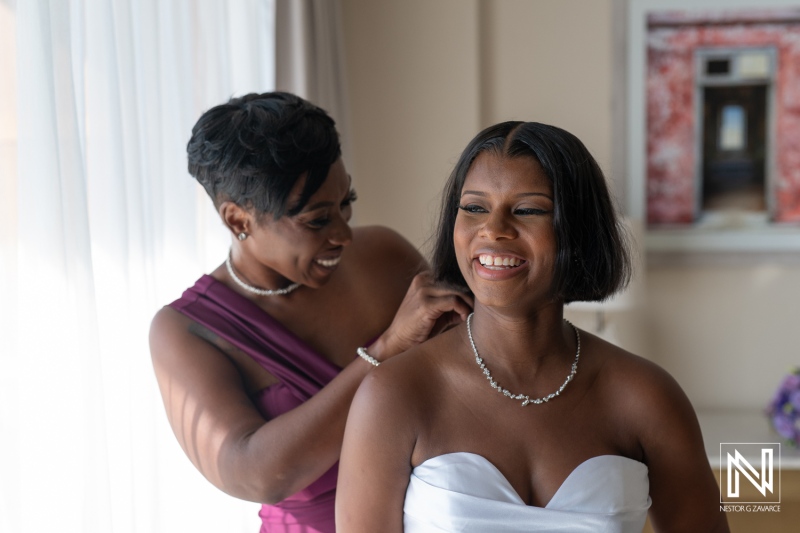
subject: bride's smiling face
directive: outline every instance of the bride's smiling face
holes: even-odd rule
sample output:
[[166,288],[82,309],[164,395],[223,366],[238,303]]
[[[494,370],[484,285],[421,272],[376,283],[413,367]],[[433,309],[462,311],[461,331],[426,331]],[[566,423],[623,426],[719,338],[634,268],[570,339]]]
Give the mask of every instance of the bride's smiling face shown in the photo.
[[506,157],[486,150],[476,157],[467,174],[459,200],[459,209],[454,228],[454,246],[460,270],[477,301],[484,305],[495,307],[539,306],[550,303],[554,268],[557,252],[553,221],[554,207],[552,186],[549,179],[536,159],[528,156]]

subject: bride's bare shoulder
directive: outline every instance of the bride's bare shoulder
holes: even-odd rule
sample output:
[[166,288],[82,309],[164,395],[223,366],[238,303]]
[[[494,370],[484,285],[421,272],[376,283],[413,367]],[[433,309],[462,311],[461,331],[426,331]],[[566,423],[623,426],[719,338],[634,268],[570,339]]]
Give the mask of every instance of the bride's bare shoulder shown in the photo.
[[364,379],[357,394],[357,401],[365,401],[379,409],[384,409],[388,412],[404,411],[407,415],[431,409],[435,404],[435,396],[447,382],[446,375],[453,359],[453,344],[459,341],[458,328],[454,328],[384,362]]
[[640,438],[673,432],[692,433],[697,430],[696,416],[690,401],[678,382],[670,373],[655,362],[634,354],[587,333],[585,344],[587,359],[592,359],[593,387],[598,405],[604,406],[610,417],[620,421],[621,425],[632,430]]

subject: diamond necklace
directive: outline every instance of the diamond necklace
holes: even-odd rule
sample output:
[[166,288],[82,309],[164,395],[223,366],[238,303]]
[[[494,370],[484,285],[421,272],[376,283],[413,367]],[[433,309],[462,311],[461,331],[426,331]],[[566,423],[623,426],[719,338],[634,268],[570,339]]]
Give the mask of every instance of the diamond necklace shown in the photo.
[[286,295],[290,293],[299,287],[301,283],[294,283],[284,288],[274,290],[266,289],[261,289],[250,285],[241,280],[236,274],[232,266],[230,251],[226,261],[227,271],[235,283],[245,290],[254,294],[261,296]]
[[577,345],[576,355],[569,374],[566,379],[556,391],[541,398],[531,399],[528,395],[518,394],[515,395],[506,389],[502,388],[493,378],[489,370],[480,356],[476,347],[471,330],[471,322],[474,312],[468,316],[467,323],[467,330],[470,343],[475,356],[475,361],[480,367],[491,386],[493,388],[507,397],[517,400],[522,400],[523,407],[530,403],[537,404],[545,403],[561,394],[569,382],[573,379],[576,374],[580,355],[580,335],[578,330],[572,323],[565,319],[563,320],[571,326],[575,332]]

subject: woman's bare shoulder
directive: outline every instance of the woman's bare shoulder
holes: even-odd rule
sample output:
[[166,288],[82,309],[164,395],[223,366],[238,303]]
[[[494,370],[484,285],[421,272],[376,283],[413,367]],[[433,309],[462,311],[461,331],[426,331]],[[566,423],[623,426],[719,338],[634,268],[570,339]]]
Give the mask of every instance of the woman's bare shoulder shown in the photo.
[[347,274],[345,278],[356,286],[354,294],[359,298],[383,309],[391,311],[389,318],[393,317],[396,310],[406,293],[415,275],[426,269],[427,265],[420,253],[405,239],[395,231],[381,226],[354,227],[352,243],[344,253],[343,261]]
[[199,342],[204,348],[208,345],[213,345],[221,352],[226,352],[236,349],[233,345],[179,311],[169,306],[163,306],[155,315],[150,324],[150,333],[151,353],[154,358],[176,357],[184,352],[189,352],[190,359],[197,348],[186,350],[187,346],[194,346]]
[[[169,306],[165,306],[157,311],[152,320],[150,326],[150,337],[151,343],[172,343],[178,341],[187,334],[192,321],[187,317]],[[153,355],[160,353],[160,350],[156,350]]]
[[353,240],[350,247],[353,255],[358,256],[362,265],[373,265],[388,266],[395,270],[406,271],[409,278],[424,269],[427,265],[419,251],[405,238],[397,232],[387,227],[374,225],[357,227],[353,229]]
[[151,357],[153,361],[157,375],[161,373],[182,373],[180,369],[195,368],[201,371],[206,367],[212,367],[211,361],[221,361],[226,367],[231,364],[226,358],[222,356],[227,348],[234,348],[229,343],[212,332],[176,310],[168,306],[164,306],[156,314],[151,322],[149,336]]
[[384,243],[390,245],[395,245],[403,243],[409,244],[407,240],[398,232],[385,226],[377,225],[369,225],[367,226],[357,226],[353,228],[354,239],[353,242],[359,241],[371,244],[377,244]]

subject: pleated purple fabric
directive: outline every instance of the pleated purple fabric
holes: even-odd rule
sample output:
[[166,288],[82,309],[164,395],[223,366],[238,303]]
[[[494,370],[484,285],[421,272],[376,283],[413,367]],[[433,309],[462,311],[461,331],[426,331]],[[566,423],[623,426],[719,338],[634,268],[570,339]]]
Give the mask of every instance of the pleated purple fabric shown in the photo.
[[[223,338],[250,356],[280,381],[253,396],[253,401],[264,417],[270,420],[302,404],[333,379],[342,370],[318,353],[255,304],[227,287],[210,276],[204,275],[176,301],[170,306]],[[334,515],[335,493],[338,469],[338,462],[316,481],[304,489],[275,505],[263,505],[259,515],[262,520],[261,533],[335,533]]]

